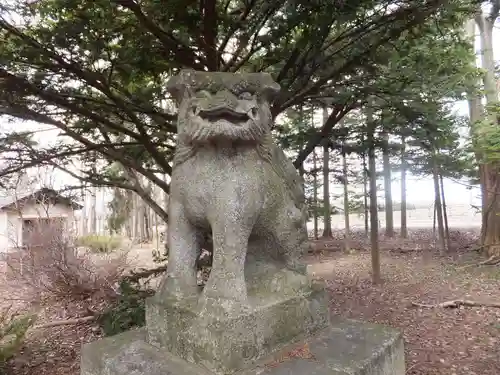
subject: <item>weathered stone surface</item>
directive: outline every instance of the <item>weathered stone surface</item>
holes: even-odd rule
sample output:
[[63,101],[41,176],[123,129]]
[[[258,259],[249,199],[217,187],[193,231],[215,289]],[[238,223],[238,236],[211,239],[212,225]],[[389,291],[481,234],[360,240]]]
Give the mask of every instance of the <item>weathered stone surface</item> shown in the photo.
[[[237,373],[234,375],[405,375],[403,341],[400,333],[392,329],[382,326],[351,321],[341,320],[335,322],[328,328],[308,338],[301,340],[258,362],[255,367]],[[162,349],[156,348],[144,342],[145,334],[143,330],[129,332],[95,342],[84,346],[82,354],[82,375],[215,375],[210,370],[184,361]],[[298,347],[303,347],[307,342],[312,358],[287,357],[286,353]]]
[[[159,299],[197,300],[201,315],[223,315],[240,316],[250,309],[248,268],[256,275],[259,267],[271,264],[278,271],[284,268],[305,276],[305,268],[300,259],[307,249],[306,210],[302,181],[296,170],[280,148],[275,145],[271,135],[272,117],[269,103],[280,88],[267,73],[238,74],[215,72],[199,72],[186,70],[170,80],[167,87],[179,103],[177,144],[172,175],[169,206],[168,244],[169,250],[169,268],[158,292]],[[196,283],[195,262],[200,252],[200,240],[207,232],[211,230],[214,250],[212,270],[206,286],[200,296]]]
[[[280,87],[265,73],[239,74],[185,70],[169,81],[168,88],[179,104],[177,145],[171,182],[168,232],[169,264],[166,275],[155,297],[148,302],[147,323],[150,341],[193,363],[199,363],[219,373],[233,372],[270,353],[301,335],[310,334],[325,327],[328,322],[328,309],[325,294],[321,287],[312,286],[301,259],[308,247],[306,224],[306,206],[301,178],[281,149],[275,145],[271,135],[272,118],[269,103]],[[213,234],[213,264],[208,282],[201,293],[197,287],[195,268],[196,259],[201,251],[201,241],[209,230]]]
[[[255,369],[242,373],[241,375],[292,375],[298,374],[317,375],[405,375],[404,345],[401,332],[385,326],[338,319],[327,329],[312,337],[291,345],[273,356],[271,363],[279,362],[277,366],[260,365]],[[306,343],[313,358],[305,359],[293,357],[282,361],[278,359],[291,350],[302,347]]]
[[154,297],[147,301],[146,317],[148,334],[148,342],[193,363],[200,364],[218,374],[229,374],[252,365],[257,361],[301,336],[310,335],[328,326],[329,321],[328,298],[321,283],[300,293],[279,295],[274,293],[270,294],[258,293],[254,296],[250,295],[251,309],[237,316],[211,315],[200,315],[196,299],[180,302],[174,299],[164,300]]
[[81,370],[81,375],[208,375],[205,369],[188,363],[165,351],[161,351],[154,347],[146,343],[146,331],[143,329],[129,331],[112,337],[106,338],[84,345],[82,349]]

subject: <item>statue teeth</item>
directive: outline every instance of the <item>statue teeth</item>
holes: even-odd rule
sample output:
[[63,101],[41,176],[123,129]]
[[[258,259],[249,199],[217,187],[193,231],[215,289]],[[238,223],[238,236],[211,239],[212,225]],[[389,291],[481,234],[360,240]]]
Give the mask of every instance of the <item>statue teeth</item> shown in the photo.
[[247,116],[253,121],[255,120],[255,116],[253,114],[253,110],[251,109],[247,112]]

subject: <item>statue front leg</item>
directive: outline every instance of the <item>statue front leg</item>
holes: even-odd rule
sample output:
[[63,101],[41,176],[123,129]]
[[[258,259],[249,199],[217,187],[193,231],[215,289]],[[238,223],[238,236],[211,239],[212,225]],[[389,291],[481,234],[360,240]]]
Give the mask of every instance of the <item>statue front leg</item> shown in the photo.
[[185,210],[182,204],[171,197],[169,205],[169,222],[167,230],[167,238],[169,249],[167,271],[165,278],[161,282],[158,293],[162,297],[173,297],[179,300],[198,296],[198,290],[196,274],[196,262],[197,256],[200,250],[200,243],[197,230],[189,221],[186,216]]
[[244,274],[244,268],[249,236],[253,227],[253,220],[239,216],[241,212],[234,214],[226,211],[224,215],[219,215],[212,225],[213,237],[213,260],[211,272],[207,283],[204,288],[200,304],[202,314],[217,315],[228,315],[237,314],[246,310],[248,306],[247,289]]

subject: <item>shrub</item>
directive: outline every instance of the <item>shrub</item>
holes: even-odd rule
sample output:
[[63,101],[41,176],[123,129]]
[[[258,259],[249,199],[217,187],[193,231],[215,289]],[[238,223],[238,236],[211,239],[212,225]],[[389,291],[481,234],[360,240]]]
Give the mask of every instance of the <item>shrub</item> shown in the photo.
[[79,246],[84,247],[95,253],[105,253],[107,254],[113,251],[118,249],[122,245],[122,241],[120,237],[115,236],[97,235],[87,235],[76,238],[76,245]]
[[114,304],[100,315],[98,322],[105,335],[110,336],[126,331],[134,327],[140,327],[145,325],[145,298],[154,294],[152,289],[142,289],[136,284],[125,280],[120,281],[119,297]]
[[118,252],[106,258],[99,259],[98,263],[92,260],[91,254],[82,254],[78,252],[78,248],[70,240],[63,238],[57,230],[45,227],[43,231],[35,229],[31,236],[32,240],[29,242],[36,244],[27,246],[15,253],[10,253],[6,258],[9,278],[7,282],[12,282],[14,287],[22,292],[22,296],[36,302],[39,298],[68,299],[83,299],[96,296],[107,297],[116,295],[115,286],[128,267],[127,252]]
[[21,347],[27,331],[34,323],[37,318],[33,315],[17,316],[11,313],[9,308],[0,313],[0,370],[4,367],[7,361],[12,358]]

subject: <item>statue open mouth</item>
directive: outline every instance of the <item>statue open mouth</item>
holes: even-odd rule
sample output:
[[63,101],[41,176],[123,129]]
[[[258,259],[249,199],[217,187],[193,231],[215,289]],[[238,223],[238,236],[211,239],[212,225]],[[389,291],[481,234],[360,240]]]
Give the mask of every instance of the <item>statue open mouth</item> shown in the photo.
[[207,144],[211,145],[219,143],[225,145],[229,142],[232,144],[250,144],[255,145],[261,138],[266,128],[262,123],[260,109],[256,104],[251,101],[240,100],[236,101],[224,100],[200,100],[191,104],[186,114],[190,123],[190,129],[187,134],[191,143],[200,145]]
[[255,120],[257,113],[257,109],[253,108],[246,112],[238,110],[234,110],[230,108],[219,106],[221,107],[217,107],[208,109],[201,109],[198,107],[193,108],[193,115],[197,116],[206,121],[213,123],[222,120],[238,125],[244,124],[251,120]]

